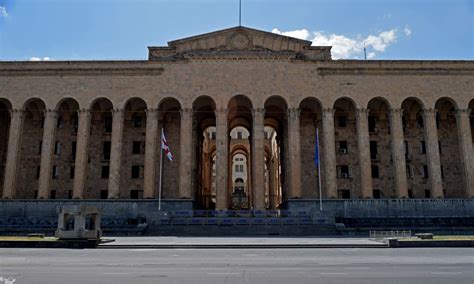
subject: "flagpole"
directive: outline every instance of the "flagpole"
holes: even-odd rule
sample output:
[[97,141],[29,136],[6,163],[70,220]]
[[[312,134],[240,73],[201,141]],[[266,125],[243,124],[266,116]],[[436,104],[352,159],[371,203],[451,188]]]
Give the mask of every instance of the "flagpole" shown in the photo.
[[163,166],[163,148],[162,144],[163,134],[163,128],[161,129],[160,146],[160,172],[159,185],[158,208],[160,212],[161,210],[161,204],[162,188],[162,184]]
[[318,179],[319,191],[320,207],[320,211],[324,210],[323,209],[322,200],[322,196],[321,179],[320,162],[319,156],[320,158],[319,145],[319,130],[320,129],[316,128],[317,150],[318,160]]

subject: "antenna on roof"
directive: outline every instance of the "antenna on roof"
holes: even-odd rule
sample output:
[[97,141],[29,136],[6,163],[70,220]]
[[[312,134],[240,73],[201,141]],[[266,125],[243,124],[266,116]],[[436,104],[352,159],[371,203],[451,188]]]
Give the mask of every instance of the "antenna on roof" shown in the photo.
[[367,60],[366,48],[365,41],[364,42],[364,50],[363,48],[364,52],[364,60]]
[[241,26],[241,0],[239,0],[239,26]]

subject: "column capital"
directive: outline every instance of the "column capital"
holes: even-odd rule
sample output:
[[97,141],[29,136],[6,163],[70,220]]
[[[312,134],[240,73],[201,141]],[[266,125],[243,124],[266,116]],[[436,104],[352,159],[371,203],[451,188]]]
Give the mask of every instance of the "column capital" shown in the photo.
[[57,110],[53,109],[47,109],[43,110],[44,115],[46,116],[57,117],[58,113]]
[[395,115],[400,114],[398,115],[402,115],[404,110],[401,108],[390,108],[390,110],[389,108],[390,114]]
[[336,110],[332,108],[324,108],[322,109],[323,117],[328,116],[334,116]]
[[252,111],[252,116],[254,117],[258,115],[264,116],[265,112],[265,108],[253,108]]
[[21,118],[22,117],[23,117],[25,113],[26,112],[22,109],[10,109],[8,110],[11,116],[13,116],[15,114],[19,114]]
[[149,108],[145,109],[146,118],[147,117],[155,117],[159,114],[159,110],[156,108]]
[[294,118],[299,117],[301,110],[302,109],[296,108],[290,108],[288,109],[287,110],[288,115],[290,118]]
[[124,110],[122,109],[112,109],[111,112],[112,112],[112,116],[121,115],[125,114],[124,113]]
[[191,116],[193,112],[193,109],[189,108],[183,108],[179,110],[180,112],[181,118],[186,118]]
[[423,110],[423,114],[426,116],[431,115],[435,115],[437,114],[437,110],[433,108],[424,108]]
[[368,115],[370,111],[370,109],[364,108],[360,108],[356,109],[356,112],[361,115]]
[[77,110],[78,114],[85,113],[90,114],[91,112],[91,110],[90,109],[82,108],[83,109],[79,109]]
[[456,117],[469,117],[471,112],[472,112],[471,109],[458,109],[455,111]]

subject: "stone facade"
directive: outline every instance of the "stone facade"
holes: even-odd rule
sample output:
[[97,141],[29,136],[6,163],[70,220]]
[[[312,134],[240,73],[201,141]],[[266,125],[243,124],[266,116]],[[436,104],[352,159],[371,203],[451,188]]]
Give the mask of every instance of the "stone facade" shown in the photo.
[[[228,136],[234,127],[243,126],[251,133],[246,151],[251,192],[251,209],[275,208],[286,200],[319,198],[319,188],[314,159],[316,134],[319,130],[322,198],[470,198],[474,197],[474,159],[473,155],[474,119],[474,63],[470,61],[386,61],[330,60],[330,47],[312,47],[310,42],[243,27],[238,27],[170,42],[167,47],[149,47],[149,61],[106,61],[0,62],[0,179],[3,198],[34,199],[158,198],[160,174],[162,173],[162,198],[196,200],[209,192],[209,180],[214,161],[208,159],[215,157],[216,204],[198,203],[196,207],[225,209],[230,207],[232,145]],[[203,156],[203,131],[209,126],[216,127],[215,147]],[[174,157],[173,162],[164,157],[161,170],[160,134],[163,129]],[[267,126],[276,130],[275,147],[270,147],[263,133]]]

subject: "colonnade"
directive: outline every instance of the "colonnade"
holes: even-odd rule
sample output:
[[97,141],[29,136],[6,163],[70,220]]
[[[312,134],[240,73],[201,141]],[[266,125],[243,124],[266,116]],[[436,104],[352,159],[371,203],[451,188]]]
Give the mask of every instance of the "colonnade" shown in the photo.
[[[251,147],[252,159],[251,174],[252,188],[256,189],[254,193],[254,208],[265,209],[264,174],[265,170],[264,147],[264,130],[265,108],[252,109],[252,124]],[[216,209],[224,209],[228,207],[228,162],[230,158],[228,146],[229,135],[227,109],[223,108],[215,110],[216,124],[216,163],[217,167],[216,178]],[[179,177],[179,197],[190,200],[193,196],[193,164],[192,157],[193,109],[181,109]],[[289,108],[287,112],[288,126],[288,152],[285,158],[290,171],[287,195],[288,199],[301,198],[302,194],[299,108]],[[389,115],[395,190],[397,198],[408,198],[408,191],[404,144],[404,137],[402,117],[403,109],[390,109]],[[143,198],[156,198],[156,164],[160,147],[158,109],[147,109],[145,148],[144,183]],[[322,108],[322,137],[326,149],[322,154],[324,161],[322,166],[325,176],[323,189],[327,198],[337,198],[336,152],[335,146],[334,108]],[[443,198],[441,167],[435,109],[422,109],[425,123],[424,134],[427,145],[427,161],[429,172],[429,184],[434,198]],[[10,110],[11,115],[4,183],[3,198],[15,198],[22,126],[24,117],[24,110]],[[45,110],[38,188],[38,199],[48,199],[51,184],[52,161],[55,137],[57,114],[57,110]],[[73,198],[83,199],[87,168],[87,150],[90,136],[91,110],[81,108],[78,113],[77,146],[74,173]],[[456,114],[460,154],[467,196],[474,197],[474,163],[469,109],[457,109]],[[361,108],[356,110],[358,154],[360,169],[360,181],[363,198],[372,198],[371,161],[369,147],[368,110]],[[122,145],[124,124],[124,109],[113,109],[112,143],[108,189],[108,197],[112,199],[121,198],[119,193]]]

